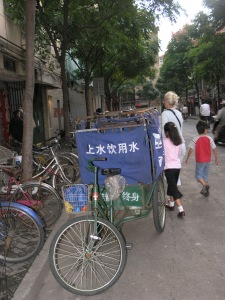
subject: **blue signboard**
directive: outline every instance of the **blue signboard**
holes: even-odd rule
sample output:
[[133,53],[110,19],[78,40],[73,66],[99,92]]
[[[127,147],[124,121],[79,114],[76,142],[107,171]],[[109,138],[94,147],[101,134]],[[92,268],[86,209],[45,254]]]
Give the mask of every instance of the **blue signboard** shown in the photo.
[[[78,130],[76,133],[76,140],[79,158],[82,183],[89,184],[94,182],[94,174],[86,169],[89,159],[98,157],[107,158],[107,161],[97,161],[93,162],[101,169],[106,168],[121,168],[121,175],[125,177],[127,184],[148,184],[154,182],[163,171],[164,167],[164,152],[162,136],[157,111],[151,112],[140,116],[136,115],[134,117],[115,119],[99,118],[95,124],[95,129]],[[104,183],[105,177],[99,171],[99,182],[101,185]],[[131,127],[126,125],[131,123]]]
[[[134,184],[141,183],[146,184],[152,182],[152,177],[150,153],[150,146],[147,131],[145,126],[138,127],[135,127],[119,129],[108,129],[104,132],[97,130],[92,130],[76,131],[76,139],[78,151],[81,175],[82,183],[90,184],[94,182],[94,174],[86,169],[89,159],[97,157],[106,157],[108,161],[96,161],[95,164],[101,168],[121,168],[121,175],[125,177],[127,184]],[[99,183],[104,184],[105,177],[99,171]]]

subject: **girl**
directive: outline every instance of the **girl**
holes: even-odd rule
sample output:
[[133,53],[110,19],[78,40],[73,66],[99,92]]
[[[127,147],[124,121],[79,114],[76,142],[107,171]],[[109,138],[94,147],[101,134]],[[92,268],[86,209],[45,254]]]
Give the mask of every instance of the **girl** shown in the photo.
[[181,162],[180,157],[182,153],[182,140],[177,129],[177,128],[173,122],[167,122],[164,126],[165,137],[163,141],[164,141],[165,161],[165,165],[164,170],[168,186],[167,191],[167,195],[170,196],[169,202],[165,206],[172,211],[174,210],[174,201],[178,208],[178,214],[177,216],[181,218],[185,216],[185,212],[181,203],[181,197],[183,196],[177,188],[177,184],[180,172],[181,166]]

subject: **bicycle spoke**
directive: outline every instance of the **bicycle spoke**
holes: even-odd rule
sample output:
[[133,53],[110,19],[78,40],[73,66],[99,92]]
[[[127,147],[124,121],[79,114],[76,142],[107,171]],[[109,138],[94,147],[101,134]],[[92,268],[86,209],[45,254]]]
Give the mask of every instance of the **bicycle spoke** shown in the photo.
[[12,262],[17,262],[25,260],[31,257],[37,253],[42,246],[44,242],[44,232],[30,215],[16,208],[0,207],[0,215],[1,223],[3,224],[1,233],[0,244],[0,258],[1,260],[5,259]]

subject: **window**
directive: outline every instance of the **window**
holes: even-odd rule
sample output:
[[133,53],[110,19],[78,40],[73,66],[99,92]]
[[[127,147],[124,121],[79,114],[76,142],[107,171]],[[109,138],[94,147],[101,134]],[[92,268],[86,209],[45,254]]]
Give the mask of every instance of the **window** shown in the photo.
[[4,69],[9,71],[16,72],[16,65],[15,61],[7,57],[3,57],[4,67]]

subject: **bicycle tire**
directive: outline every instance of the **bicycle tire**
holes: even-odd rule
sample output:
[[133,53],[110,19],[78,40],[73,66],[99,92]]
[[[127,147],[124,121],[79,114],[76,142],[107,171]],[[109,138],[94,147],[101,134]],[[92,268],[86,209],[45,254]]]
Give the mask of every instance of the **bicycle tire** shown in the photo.
[[52,177],[52,185],[57,191],[61,196],[62,191],[61,193],[62,186],[69,184],[76,183],[80,182],[80,178],[77,178],[77,167],[72,164],[73,163],[67,162],[69,163],[61,164],[61,166],[63,171],[65,175],[68,180],[64,179],[63,175],[60,169],[58,167],[58,169]]
[[76,169],[76,180],[77,182],[80,178],[80,174],[79,161],[78,155],[74,154],[76,153],[68,152],[60,152],[58,156],[59,162],[63,164],[64,163],[71,163]]
[[30,207],[35,211],[44,223],[46,229],[56,222],[59,218],[61,214],[62,210],[62,201],[60,195],[56,192],[54,188],[47,184],[42,182],[29,182],[21,185],[23,191],[31,195],[31,201],[25,199],[23,194],[19,188],[13,193],[12,197],[13,201],[21,203]]
[[37,255],[43,246],[44,242],[44,231],[42,223],[38,218],[34,211],[27,207],[18,203],[0,202],[0,261],[12,263],[19,263],[27,260]]
[[78,165],[79,165],[79,159],[78,155],[72,152],[65,151],[61,151],[58,155],[59,160],[60,159],[63,159],[65,157],[71,159],[73,162],[74,163]]
[[[96,225],[94,217],[88,216],[82,216],[66,222],[58,231],[52,241],[50,248],[49,255],[50,267],[53,275],[60,285],[70,292],[75,294],[88,296],[100,293],[111,287],[120,277],[125,267],[127,256],[127,252],[124,239],[116,227],[108,221],[98,217]],[[96,240],[92,250],[88,252],[88,247],[95,238]],[[93,233],[93,229],[97,224],[98,239]]]
[[157,232],[161,233],[164,231],[166,220],[166,215],[165,200],[165,196],[164,185],[162,177],[160,176],[157,180],[157,181],[154,188],[153,195],[152,203],[153,205],[153,214],[154,224],[157,231]]
[[3,172],[1,168],[0,170],[0,194],[4,194],[7,191],[9,179],[10,176]]

